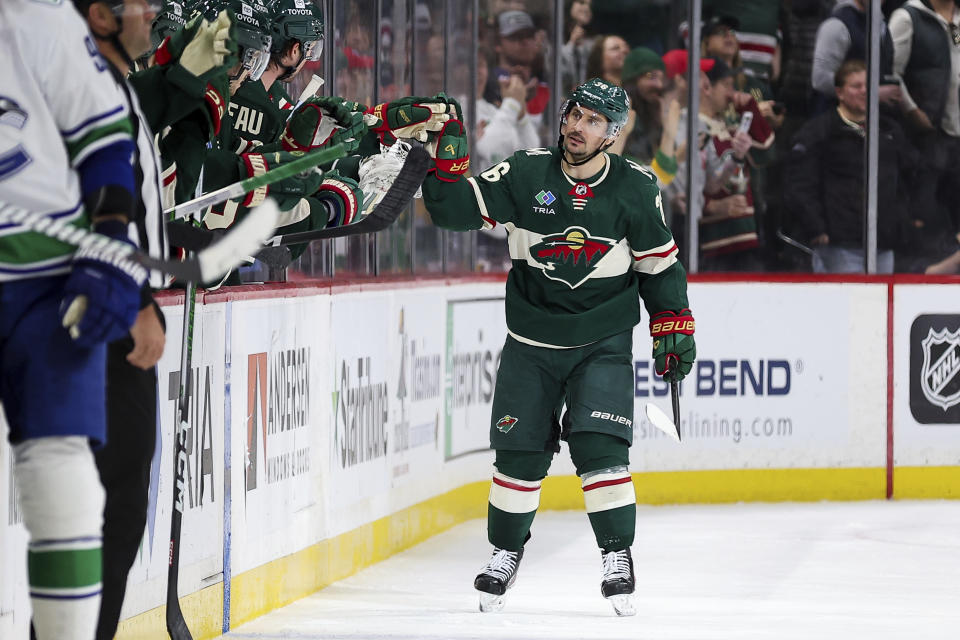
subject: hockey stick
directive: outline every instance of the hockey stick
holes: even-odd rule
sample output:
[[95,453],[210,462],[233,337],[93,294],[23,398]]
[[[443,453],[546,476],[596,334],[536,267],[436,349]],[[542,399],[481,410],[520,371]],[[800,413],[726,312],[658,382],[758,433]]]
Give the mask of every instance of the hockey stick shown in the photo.
[[[681,440],[679,428],[660,408],[651,403],[646,403],[645,408],[646,415],[651,424],[659,430],[678,442]],[[673,393],[672,388],[671,384],[671,393]]]
[[272,247],[284,246],[308,242],[319,239],[333,238],[379,231],[393,224],[425,179],[431,163],[431,158],[423,147],[413,145],[408,152],[403,166],[385,195],[372,211],[358,221],[347,225],[322,229],[278,235],[269,240],[265,244]]
[[799,250],[809,256],[813,256],[813,249],[806,245],[785,234],[781,229],[778,229],[776,233],[778,238],[786,244]]
[[[668,416],[658,407],[650,402],[645,405],[645,412],[652,425],[678,442],[681,441],[679,410],[679,383],[675,380],[670,380],[670,389],[673,413],[673,421],[671,422]],[[668,356],[675,364],[677,359]]]
[[126,260],[172,276],[181,281],[205,282],[224,274],[242,262],[245,257],[257,251],[275,230],[279,212],[274,200],[268,199],[232,228],[216,242],[183,261],[155,258],[130,245],[82,228],[74,226],[69,222],[8,205],[0,202],[0,223],[15,223],[27,229],[78,247],[92,247],[106,250],[115,254],[118,260]]
[[192,214],[229,199],[236,198],[256,189],[296,175],[319,165],[345,156],[346,152],[342,143],[308,153],[302,157],[253,177],[242,180],[205,194],[165,210],[164,214],[171,220],[181,220]]
[[181,544],[181,529],[184,507],[185,471],[188,463],[187,456],[187,444],[190,432],[189,413],[190,384],[192,373],[192,349],[195,308],[196,286],[191,280],[187,285],[185,296],[177,413],[175,424],[174,470],[174,493],[168,555],[168,575],[165,618],[168,634],[172,640],[192,640],[192,636],[181,611],[178,593],[179,560]]

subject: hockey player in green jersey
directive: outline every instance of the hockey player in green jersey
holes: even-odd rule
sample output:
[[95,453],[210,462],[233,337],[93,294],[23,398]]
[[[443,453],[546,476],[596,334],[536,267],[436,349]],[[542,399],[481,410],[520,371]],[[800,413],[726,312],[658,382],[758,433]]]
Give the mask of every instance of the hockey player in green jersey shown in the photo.
[[452,120],[427,146],[437,165],[423,186],[424,201],[436,225],[457,231],[505,225],[513,267],[507,278],[505,303],[508,332],[498,371],[490,430],[491,447],[497,452],[488,508],[488,538],[494,547],[493,555],[475,580],[482,612],[501,608],[506,590],[513,584],[539,501],[541,487],[560,439],[566,440],[583,489],[586,508],[602,557],[601,591],[619,615],[633,615],[634,574],[630,548],[634,539],[636,507],[627,451],[633,440],[633,398],[632,328],[640,321],[640,297],[649,313],[656,371],[669,380],[681,380],[690,370],[695,357],[694,322],[687,300],[685,271],[677,259],[678,249],[664,220],[656,178],[640,165],[603,151],[613,143],[627,119],[629,100],[624,90],[593,78],[577,88],[562,108],[559,147],[523,150],[475,177],[462,178],[469,165],[467,141],[461,122]]
[[[280,142],[288,127],[288,116],[297,117],[281,82],[291,79],[307,60],[317,60],[322,50],[323,38],[322,12],[314,3],[300,0],[281,0],[268,7],[261,3],[251,5],[250,26],[259,29],[269,41],[269,57],[261,74],[253,75],[233,92],[220,137],[220,149],[209,153],[205,166],[205,189],[214,189],[264,172],[297,158],[299,154],[291,154],[346,140],[358,141],[366,131],[361,114],[325,112],[329,133],[335,125],[339,132],[307,147],[288,147]],[[212,208],[204,218],[204,225],[211,229],[228,228],[269,194],[276,199],[281,209],[280,232],[290,233],[352,223],[363,201],[357,180],[333,170],[322,174],[314,172],[284,180],[251,193],[241,202],[230,201]],[[207,11],[244,4],[236,0],[215,0],[207,6]],[[295,253],[303,252],[302,244]]]
[[[205,166],[207,185],[214,188],[262,173],[296,158],[298,154],[341,142],[352,155],[324,168],[327,172],[309,174],[284,180],[252,193],[243,202],[228,202],[211,210],[203,219],[208,228],[226,228],[242,217],[247,209],[269,194],[276,198],[282,212],[279,233],[289,233],[351,224],[373,209],[389,188],[403,163],[405,141],[391,152],[381,151],[380,140],[389,145],[402,136],[426,138],[426,130],[437,132],[449,118],[446,98],[406,98],[371,108],[336,96],[316,97],[305,95],[295,107],[282,85],[293,79],[308,61],[318,61],[323,48],[323,14],[314,0],[276,0],[269,8],[270,60],[262,75],[243,83],[231,97],[228,116],[222,129],[221,149],[238,154],[233,159],[218,151]],[[235,3],[239,0],[213,0],[212,6]],[[272,260],[282,264],[284,256],[274,256]],[[306,247],[299,245],[292,258]],[[254,15],[262,22],[255,6]]]

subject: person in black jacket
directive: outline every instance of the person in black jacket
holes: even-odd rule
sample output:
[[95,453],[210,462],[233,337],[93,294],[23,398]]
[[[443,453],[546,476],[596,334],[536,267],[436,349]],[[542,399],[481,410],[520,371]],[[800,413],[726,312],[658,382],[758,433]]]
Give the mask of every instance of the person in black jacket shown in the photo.
[[903,93],[902,104],[906,126],[913,142],[920,152],[920,165],[917,169],[917,179],[911,198],[913,229],[916,237],[909,261],[902,266],[911,270],[921,270],[924,264],[938,260],[960,248],[960,201],[955,194],[960,177],[960,47],[960,9],[955,0],[910,0],[891,13],[889,24],[894,46],[894,73],[902,79]]
[[[866,114],[866,67],[862,60],[848,60],[834,74],[838,107],[811,119],[795,136],[785,172],[784,201],[793,223],[793,232],[806,240],[813,248],[813,271],[818,272],[851,273],[863,271],[864,153]],[[892,273],[894,266],[894,248],[902,234],[907,214],[904,178],[917,161],[917,156],[896,121],[881,114],[879,124],[878,186],[879,190],[877,234],[878,240],[877,272]]]

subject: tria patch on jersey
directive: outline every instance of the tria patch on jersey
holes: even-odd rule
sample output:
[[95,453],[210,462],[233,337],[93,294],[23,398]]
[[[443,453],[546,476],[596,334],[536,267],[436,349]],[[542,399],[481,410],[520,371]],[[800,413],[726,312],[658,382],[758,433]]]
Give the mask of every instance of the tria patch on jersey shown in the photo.
[[563,233],[544,236],[540,242],[530,248],[530,254],[539,263],[543,265],[543,273],[547,278],[564,282],[574,289],[587,280],[596,269],[600,261],[617,243],[611,239],[591,236],[590,232],[581,226],[568,227]]
[[533,205],[532,210],[536,213],[554,215],[556,214],[555,210],[549,206],[556,201],[556,196],[550,191],[541,190],[534,198],[538,205]]
[[589,198],[593,198],[594,194],[590,186],[583,182],[579,182],[574,185],[568,193],[572,198],[573,207],[575,211],[582,211],[586,205]]

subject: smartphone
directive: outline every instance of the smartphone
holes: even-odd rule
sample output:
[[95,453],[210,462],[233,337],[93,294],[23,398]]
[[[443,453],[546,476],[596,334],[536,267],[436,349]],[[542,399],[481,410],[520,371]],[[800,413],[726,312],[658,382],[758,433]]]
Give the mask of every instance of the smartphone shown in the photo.
[[754,115],[752,111],[747,111],[742,114],[740,123],[738,129],[739,132],[748,133],[750,128],[752,124],[753,115]]

